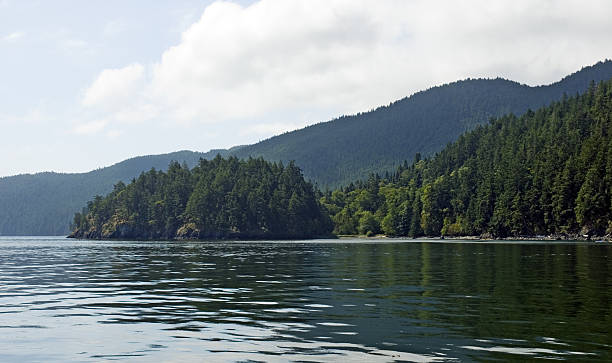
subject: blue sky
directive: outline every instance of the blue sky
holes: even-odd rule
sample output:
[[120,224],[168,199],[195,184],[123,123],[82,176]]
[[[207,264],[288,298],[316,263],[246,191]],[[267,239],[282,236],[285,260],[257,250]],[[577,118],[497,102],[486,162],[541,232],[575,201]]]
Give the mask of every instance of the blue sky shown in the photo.
[[133,156],[188,149],[200,151],[256,142],[275,134],[350,113],[368,110],[431,86],[469,77],[503,77],[533,85],[550,83],[585,66],[612,56],[611,1],[451,1],[269,0],[224,2],[179,0],[169,1],[54,1],[0,0],[0,154],[0,176],[49,170],[66,172],[85,171],[112,164]]

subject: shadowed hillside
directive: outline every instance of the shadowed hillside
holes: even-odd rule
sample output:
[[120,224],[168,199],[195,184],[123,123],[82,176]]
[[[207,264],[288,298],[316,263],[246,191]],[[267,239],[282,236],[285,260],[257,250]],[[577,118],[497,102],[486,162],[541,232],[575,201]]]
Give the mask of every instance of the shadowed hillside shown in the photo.
[[582,96],[567,98],[519,117],[511,115],[502,117],[464,134],[433,157],[400,167],[391,177],[383,179],[372,177],[366,182],[357,182],[356,186],[328,192],[323,201],[333,216],[336,234],[372,234],[382,233],[393,236],[445,236],[480,235],[494,238],[550,235],[556,238],[575,239],[594,236],[611,240],[612,234],[612,80],[590,88]]
[[270,138],[256,144],[247,146],[230,154],[244,158],[251,156],[273,161],[281,160],[286,162],[292,160],[304,170],[304,175],[324,188],[347,184],[356,179],[363,179],[371,173],[382,173],[392,170],[406,160],[412,160],[416,152],[428,155],[440,150],[448,143],[457,139],[462,133],[499,116],[510,113],[521,115],[529,109],[537,109],[561,98],[565,93],[569,96],[584,92],[592,81],[598,82],[612,78],[612,61],[605,61],[585,68],[551,85],[532,87],[503,79],[469,79],[431,88],[372,111],[343,117]]
[[242,158],[261,157],[270,161],[294,161],[303,171],[305,177],[324,188],[332,188],[365,178],[371,173],[384,173],[394,169],[406,160],[412,160],[415,154],[431,155],[459,137],[463,133],[485,123],[490,119],[510,113],[521,115],[529,109],[536,109],[562,98],[564,94],[571,96],[585,91],[591,82],[612,79],[612,61],[605,61],[585,68],[551,85],[533,87],[502,79],[469,79],[431,88],[372,111],[343,117],[270,138],[253,145],[236,147],[228,150],[213,150],[207,153],[184,151],[169,154],[139,157],[87,173],[75,174],[41,173],[0,178],[0,235],[66,235],[72,215],[96,195],[104,195],[112,190],[114,184],[120,181],[127,182],[153,167],[162,170],[172,161],[186,162],[192,168],[200,158],[211,159],[217,154]]

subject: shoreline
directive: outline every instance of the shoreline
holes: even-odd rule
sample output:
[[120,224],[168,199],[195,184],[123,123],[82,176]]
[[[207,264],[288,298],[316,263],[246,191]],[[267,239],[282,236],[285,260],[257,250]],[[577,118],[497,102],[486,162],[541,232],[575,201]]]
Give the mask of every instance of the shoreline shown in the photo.
[[411,238],[407,236],[395,237],[388,236],[383,234],[378,235],[371,236],[361,235],[338,235],[338,239],[352,239],[375,240],[387,240],[404,239],[408,238],[414,240],[433,241],[437,240],[442,241],[516,241],[536,241],[540,242],[544,241],[553,242],[557,241],[560,242],[593,242],[612,243],[612,236],[590,236],[592,237],[575,235],[567,236],[548,235],[542,236],[525,236],[503,237],[496,238],[488,236],[424,236]]
[[316,236],[309,238],[266,238],[262,237],[238,238],[211,238],[207,239],[185,238],[161,239],[133,238],[95,238],[79,237],[72,235],[65,236],[64,238],[68,239],[96,241],[103,240],[114,241],[112,240],[131,241],[166,241],[187,242],[191,241],[198,242],[229,242],[252,241],[284,241],[307,240],[334,240],[338,241],[356,239],[364,241],[386,241],[403,240],[407,239],[417,241],[453,241],[494,242],[507,241],[560,242],[582,242],[605,243],[612,243],[612,236],[591,236],[593,237],[574,235],[568,236],[552,235],[520,236],[497,238],[488,236],[422,236],[414,238],[407,236],[400,236],[394,237],[381,234],[370,236],[354,234],[356,235],[338,235]]

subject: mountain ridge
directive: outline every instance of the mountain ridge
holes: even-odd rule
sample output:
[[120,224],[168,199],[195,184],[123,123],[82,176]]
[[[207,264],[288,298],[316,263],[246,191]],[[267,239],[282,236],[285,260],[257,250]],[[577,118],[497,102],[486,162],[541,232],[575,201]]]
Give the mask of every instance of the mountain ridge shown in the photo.
[[[304,170],[305,176],[323,187],[336,187],[366,176],[371,173],[383,173],[396,167],[406,160],[411,160],[416,152],[428,155],[434,153],[466,131],[486,122],[490,119],[510,113],[521,115],[529,109],[535,109],[562,98],[564,94],[570,96],[585,91],[591,81],[599,82],[612,78],[612,61],[606,60],[586,67],[548,85],[530,86],[501,78],[487,79],[466,79],[432,87],[373,110],[352,115],[347,115],[272,137],[255,144],[246,146],[229,154],[238,157],[262,157],[267,160],[285,162],[293,160]],[[362,149],[369,151],[370,157],[364,157]],[[380,140],[385,140],[383,148],[376,145]],[[330,150],[327,146],[335,143],[339,145]],[[367,128],[367,132],[353,131]]]
[[210,159],[218,154],[242,158],[261,157],[269,161],[294,161],[303,171],[306,178],[325,188],[331,188],[367,177],[371,173],[382,173],[393,170],[406,160],[412,160],[415,154],[431,155],[459,137],[462,133],[487,122],[492,118],[511,113],[518,115],[528,110],[544,106],[567,95],[584,92],[592,81],[598,82],[612,77],[612,61],[606,60],[573,73],[552,84],[540,86],[530,86],[500,78],[490,79],[468,79],[432,87],[373,110],[341,117],[275,136],[255,144],[212,150],[206,153],[187,151],[156,155],[134,157],[112,165],[85,173],[64,173],[48,172],[0,177],[0,235],[58,235],[68,233],[71,217],[97,194],[103,195],[109,192],[118,181],[127,182],[153,167],[163,171],[171,161],[185,162],[192,167],[201,158]]
[[390,236],[481,236],[485,238],[494,238],[547,236],[548,239],[612,239],[612,138],[609,131],[612,124],[612,80],[591,87],[582,95],[566,98],[518,117],[513,115],[503,116],[464,134],[433,156],[399,168],[389,178],[371,177],[365,182],[326,193],[322,201],[330,212],[335,223],[335,234],[373,234],[383,233]]

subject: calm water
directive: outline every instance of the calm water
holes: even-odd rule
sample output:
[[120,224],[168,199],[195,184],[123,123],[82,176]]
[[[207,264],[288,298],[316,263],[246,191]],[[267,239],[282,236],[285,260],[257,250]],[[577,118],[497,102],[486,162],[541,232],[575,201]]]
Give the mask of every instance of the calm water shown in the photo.
[[254,242],[246,243],[73,241],[60,238],[0,238],[0,361],[89,361],[112,360],[147,361],[455,361],[521,360],[537,358],[612,361],[612,245],[560,243],[449,243],[418,241],[367,242],[357,241]]

